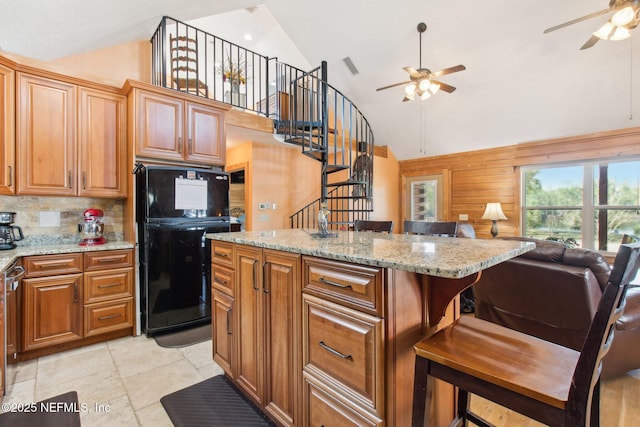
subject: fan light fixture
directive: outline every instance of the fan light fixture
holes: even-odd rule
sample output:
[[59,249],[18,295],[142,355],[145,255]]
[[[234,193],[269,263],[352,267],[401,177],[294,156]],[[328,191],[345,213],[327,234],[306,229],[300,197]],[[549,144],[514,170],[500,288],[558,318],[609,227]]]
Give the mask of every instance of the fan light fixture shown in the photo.
[[604,40],[617,41],[627,39],[630,35],[630,31],[637,27],[640,22],[638,18],[640,7],[640,0],[609,0],[609,7],[555,26],[544,30],[545,34],[577,23],[603,15],[608,13],[612,13],[610,19],[602,26],[597,31],[593,32],[591,38],[579,49],[583,50],[593,46],[600,40]]
[[419,54],[419,67],[417,70],[411,67],[402,68],[409,73],[410,80],[386,86],[376,89],[378,91],[400,86],[404,86],[405,95],[403,99],[404,102],[414,100],[417,94],[421,100],[427,99],[436,93],[440,90],[451,94],[457,88],[435,79],[442,76],[461,71],[466,69],[464,65],[459,65],[432,72],[428,69],[422,67],[422,34],[426,31],[427,27],[425,23],[418,23],[417,28],[420,37]]

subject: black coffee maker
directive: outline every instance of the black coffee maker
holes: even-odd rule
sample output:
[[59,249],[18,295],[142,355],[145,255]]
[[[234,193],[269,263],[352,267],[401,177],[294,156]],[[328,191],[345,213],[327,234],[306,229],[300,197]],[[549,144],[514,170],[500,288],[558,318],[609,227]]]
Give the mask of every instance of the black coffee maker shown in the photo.
[[0,212],[0,250],[8,250],[16,248],[15,241],[19,241],[25,239],[22,230],[19,226],[11,225],[14,223],[16,214],[15,212]]

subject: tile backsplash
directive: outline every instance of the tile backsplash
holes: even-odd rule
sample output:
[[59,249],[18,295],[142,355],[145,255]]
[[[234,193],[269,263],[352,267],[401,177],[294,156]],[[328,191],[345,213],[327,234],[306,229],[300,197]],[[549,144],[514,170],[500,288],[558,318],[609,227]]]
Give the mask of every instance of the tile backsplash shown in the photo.
[[[16,212],[15,224],[21,227],[25,240],[16,242],[17,246],[24,246],[79,243],[81,239],[78,233],[77,226],[83,219],[82,214],[86,208],[98,208],[104,212],[104,236],[107,241],[119,241],[123,239],[123,218],[124,200],[76,197],[13,196],[0,196],[0,211]],[[59,216],[59,225],[49,225],[57,222]]]

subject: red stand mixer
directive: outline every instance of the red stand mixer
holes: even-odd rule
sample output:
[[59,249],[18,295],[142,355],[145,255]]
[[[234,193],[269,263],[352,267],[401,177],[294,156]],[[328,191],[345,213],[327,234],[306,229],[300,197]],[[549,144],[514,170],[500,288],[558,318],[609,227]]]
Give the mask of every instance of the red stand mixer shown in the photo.
[[106,241],[103,236],[104,230],[104,223],[103,221],[104,213],[101,209],[91,208],[84,211],[83,216],[83,222],[78,224],[78,231],[83,240],[80,243],[81,246],[87,246],[104,244]]

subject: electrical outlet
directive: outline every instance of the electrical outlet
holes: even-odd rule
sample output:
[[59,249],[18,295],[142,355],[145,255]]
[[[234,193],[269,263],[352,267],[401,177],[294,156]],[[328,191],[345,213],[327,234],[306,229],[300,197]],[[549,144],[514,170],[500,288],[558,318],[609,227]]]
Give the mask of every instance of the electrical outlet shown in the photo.
[[459,220],[462,221],[467,221],[468,219],[468,214],[459,214]]

